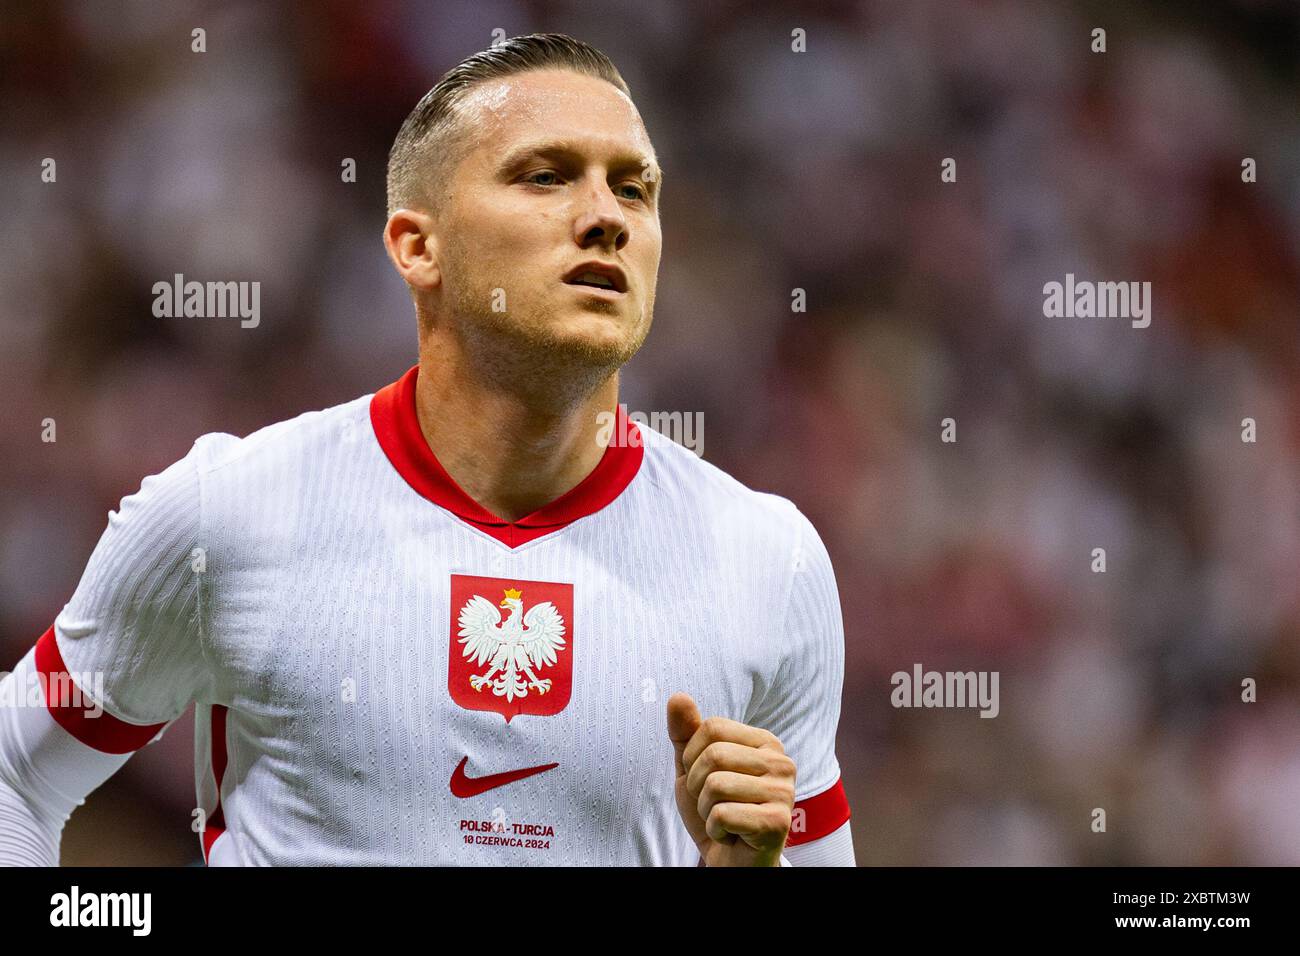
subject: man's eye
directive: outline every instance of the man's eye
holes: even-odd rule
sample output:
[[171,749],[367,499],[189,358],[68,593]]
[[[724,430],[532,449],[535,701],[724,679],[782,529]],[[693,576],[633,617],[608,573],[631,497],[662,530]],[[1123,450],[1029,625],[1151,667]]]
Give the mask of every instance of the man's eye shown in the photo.
[[647,192],[639,185],[632,182],[623,183],[620,188],[627,189],[631,189],[634,191],[634,195],[626,198],[643,199],[647,198]]
[[556,177],[556,172],[549,170],[542,170],[525,177],[525,181],[534,183],[545,186],[556,184],[553,182],[537,182],[538,177],[551,177],[553,181]]

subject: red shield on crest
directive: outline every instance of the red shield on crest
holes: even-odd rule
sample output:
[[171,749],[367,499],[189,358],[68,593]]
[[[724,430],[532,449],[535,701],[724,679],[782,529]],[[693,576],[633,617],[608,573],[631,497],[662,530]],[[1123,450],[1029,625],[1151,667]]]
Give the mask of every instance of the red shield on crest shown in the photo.
[[572,682],[573,584],[451,574],[450,601],[449,691],[454,702],[467,709],[498,712],[509,722],[516,714],[550,716],[561,712],[570,700]]

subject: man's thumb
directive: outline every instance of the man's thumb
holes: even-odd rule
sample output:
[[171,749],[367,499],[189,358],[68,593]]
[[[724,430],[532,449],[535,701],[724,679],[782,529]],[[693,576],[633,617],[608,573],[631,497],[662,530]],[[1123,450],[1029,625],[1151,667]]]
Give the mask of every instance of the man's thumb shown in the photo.
[[667,724],[668,734],[674,745],[679,764],[685,747],[701,724],[702,719],[696,703],[690,695],[684,692],[676,692],[667,700]]

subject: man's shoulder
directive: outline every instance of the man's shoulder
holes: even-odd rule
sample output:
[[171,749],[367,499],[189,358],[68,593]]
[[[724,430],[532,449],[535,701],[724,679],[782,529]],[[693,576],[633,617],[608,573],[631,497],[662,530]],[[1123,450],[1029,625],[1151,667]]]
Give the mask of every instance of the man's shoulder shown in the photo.
[[722,524],[752,530],[760,526],[773,530],[782,541],[803,533],[805,525],[811,528],[808,520],[791,500],[778,494],[752,488],[721,468],[648,426],[640,425],[639,429],[646,452],[645,462],[651,483],[663,494],[704,517],[710,517]]
[[306,462],[315,458],[324,450],[344,443],[351,444],[364,437],[369,427],[369,406],[372,393],[332,406],[305,412],[291,418],[269,424],[242,437],[222,432],[206,433],[196,441],[190,453],[201,476],[208,478],[247,469],[293,467],[294,462]]

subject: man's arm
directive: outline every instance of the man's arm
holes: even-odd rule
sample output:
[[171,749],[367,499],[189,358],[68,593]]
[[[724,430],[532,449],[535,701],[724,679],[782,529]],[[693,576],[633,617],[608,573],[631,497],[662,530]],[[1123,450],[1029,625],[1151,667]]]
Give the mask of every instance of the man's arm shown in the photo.
[[130,754],[159,736],[185,709],[210,676],[200,641],[200,563],[191,564],[200,534],[196,445],[192,453],[163,472],[145,479],[138,493],[123,499],[91,556],[74,595],[45,634],[0,684],[0,865],[57,865],[63,827],[73,809],[126,762]]
[[58,866],[62,830],[73,809],[123,765],[131,754],[104,753],[78,740],[55,719],[47,689],[68,685],[59,681],[39,680],[34,647],[0,684],[0,866]]
[[792,866],[856,866],[849,820],[851,814],[834,751],[841,708],[845,643],[842,613],[834,574],[828,553],[811,522],[796,509],[798,531],[791,559],[791,583],[781,639],[784,653],[774,678],[746,718],[746,722],[774,733],[797,767],[796,788],[790,832],[782,856]]
[[668,735],[675,749],[675,795],[679,816],[700,851],[700,866],[855,865],[849,820],[850,812],[834,750],[844,670],[844,634],[837,589],[828,554],[808,519],[786,502],[796,517],[788,558],[789,586],[773,653],[780,661],[763,692],[757,695],[743,723],[715,716],[704,722],[688,694],[673,694],[668,701]]

